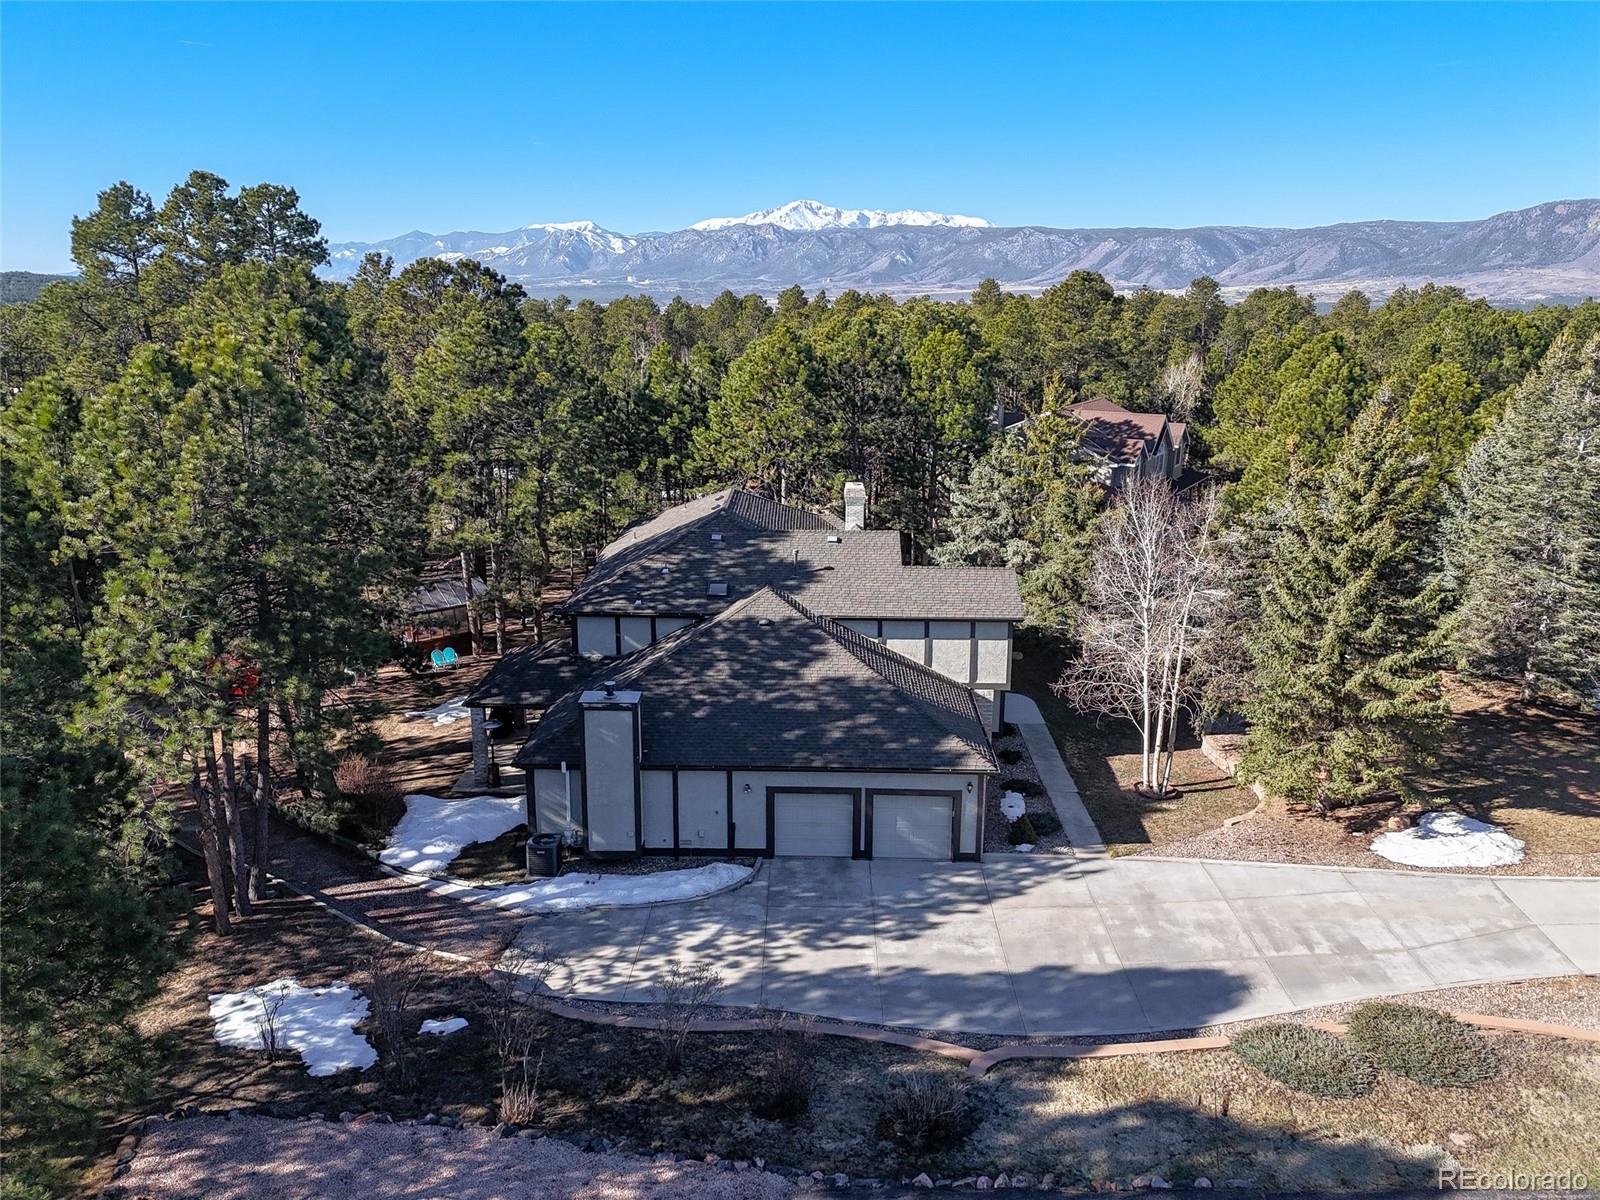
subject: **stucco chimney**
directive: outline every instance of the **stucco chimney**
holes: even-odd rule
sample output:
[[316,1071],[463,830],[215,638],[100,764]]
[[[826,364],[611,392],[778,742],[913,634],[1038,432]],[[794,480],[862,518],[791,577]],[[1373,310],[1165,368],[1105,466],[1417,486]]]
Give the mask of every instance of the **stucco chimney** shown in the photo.
[[845,482],[843,491],[844,507],[844,529],[849,530],[859,530],[864,529],[867,501],[866,489],[860,481]]

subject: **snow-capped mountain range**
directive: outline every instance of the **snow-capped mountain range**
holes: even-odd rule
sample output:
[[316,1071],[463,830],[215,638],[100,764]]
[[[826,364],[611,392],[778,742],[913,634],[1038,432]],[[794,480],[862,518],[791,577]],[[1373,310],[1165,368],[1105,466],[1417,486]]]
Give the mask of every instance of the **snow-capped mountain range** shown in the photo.
[[875,228],[892,226],[990,228],[992,223],[982,218],[912,210],[887,211],[871,209],[840,209],[812,200],[796,200],[777,207],[747,214],[739,217],[714,217],[694,223],[688,229],[700,231],[718,230],[737,225],[770,225],[793,231],[814,231],[824,229]]
[[507,232],[411,233],[376,243],[333,243],[328,274],[347,279],[369,252],[387,255],[400,267],[421,258],[476,259],[522,285],[530,294],[604,298],[631,293],[706,299],[726,289],[772,295],[791,285],[836,292],[850,288],[902,295],[961,295],[989,276],[1013,291],[1039,291],[1078,269],[1096,270],[1118,288],[1183,288],[1197,276],[1211,275],[1233,296],[1260,285],[1296,285],[1327,301],[1357,287],[1379,299],[1402,284],[1450,283],[1504,305],[1576,300],[1600,294],[1600,199],[1553,202],[1472,221],[1436,222],[1377,220],[1305,229],[1245,227],[1057,229],[1043,226],[996,226],[980,218],[911,210],[840,209],[806,199],[737,217],[714,217],[678,231],[624,234],[584,221],[533,224]]

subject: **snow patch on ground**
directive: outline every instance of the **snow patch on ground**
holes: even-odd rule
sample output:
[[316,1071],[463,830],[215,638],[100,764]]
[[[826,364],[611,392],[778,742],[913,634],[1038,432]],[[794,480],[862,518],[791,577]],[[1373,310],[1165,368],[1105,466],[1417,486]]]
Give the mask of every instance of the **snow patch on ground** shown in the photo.
[[462,695],[446,701],[428,710],[408,710],[404,715],[409,718],[430,719],[437,726],[445,726],[470,718],[470,711],[465,705],[466,696]]
[[999,807],[1008,820],[1013,822],[1019,819],[1026,811],[1025,797],[1020,793],[1013,791],[1007,791],[1002,796],[999,802]]
[[447,1035],[468,1027],[468,1019],[457,1016],[441,1019],[430,1019],[422,1021],[419,1031],[419,1035]]
[[564,874],[558,877],[496,887],[469,887],[444,878],[426,881],[424,886],[454,897],[524,915],[581,911],[601,907],[627,907],[699,898],[741,884],[753,874],[753,868],[728,863],[715,863],[697,868],[664,871],[641,875]]
[[280,1049],[298,1051],[312,1076],[328,1076],[347,1069],[366,1070],[378,1060],[375,1049],[351,1028],[369,1015],[369,1002],[360,992],[343,983],[317,988],[304,988],[291,976],[237,992],[216,993],[209,996],[215,1039],[224,1046],[250,1050],[265,1051],[267,1008],[275,1008],[276,1043]]
[[1413,866],[1442,868],[1489,867],[1515,864],[1523,860],[1525,843],[1505,832],[1501,827],[1478,821],[1453,811],[1425,814],[1412,829],[1378,835],[1370,845],[1373,852],[1391,861]]
[[443,799],[423,794],[405,796],[407,810],[390,835],[387,846],[379,854],[380,861],[393,867],[422,874],[442,872],[461,852],[466,845],[492,840],[526,821],[525,800],[521,797],[478,796],[458,799]]

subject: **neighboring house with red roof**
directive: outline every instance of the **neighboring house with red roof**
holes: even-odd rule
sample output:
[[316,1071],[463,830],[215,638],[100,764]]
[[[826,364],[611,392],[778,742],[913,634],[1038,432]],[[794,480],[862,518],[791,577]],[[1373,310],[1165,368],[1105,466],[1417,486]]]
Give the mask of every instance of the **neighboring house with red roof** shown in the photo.
[[1084,422],[1087,427],[1080,445],[1080,455],[1098,462],[1101,481],[1113,490],[1132,480],[1161,477],[1175,482],[1182,475],[1186,464],[1188,448],[1186,423],[1171,421],[1165,414],[1130,411],[1109,400],[1091,399],[1065,407],[1061,413]]

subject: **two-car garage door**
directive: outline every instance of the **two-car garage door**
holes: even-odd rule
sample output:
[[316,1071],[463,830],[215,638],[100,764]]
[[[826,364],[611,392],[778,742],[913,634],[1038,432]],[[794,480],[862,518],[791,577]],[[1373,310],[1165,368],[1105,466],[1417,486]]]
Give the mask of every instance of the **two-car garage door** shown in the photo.
[[[954,799],[948,794],[916,794],[866,790],[864,798],[867,808],[871,858],[951,859]],[[837,792],[774,792],[772,796],[773,850],[776,855],[851,857],[855,850],[856,794],[853,790]]]

